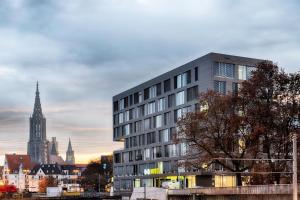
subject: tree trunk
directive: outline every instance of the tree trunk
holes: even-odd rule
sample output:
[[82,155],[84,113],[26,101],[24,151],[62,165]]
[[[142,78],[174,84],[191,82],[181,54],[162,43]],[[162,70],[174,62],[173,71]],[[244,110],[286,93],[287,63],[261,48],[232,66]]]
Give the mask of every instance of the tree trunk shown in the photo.
[[237,186],[242,186],[242,178],[241,173],[237,172],[239,173],[236,173]]

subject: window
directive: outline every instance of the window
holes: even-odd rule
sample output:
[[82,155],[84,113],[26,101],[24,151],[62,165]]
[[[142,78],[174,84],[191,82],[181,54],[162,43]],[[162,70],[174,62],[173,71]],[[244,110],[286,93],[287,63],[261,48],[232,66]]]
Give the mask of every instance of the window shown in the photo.
[[197,66],[194,70],[195,74],[195,81],[198,81],[198,68]]
[[152,133],[147,133],[147,144],[151,144],[156,142],[155,137],[155,132],[150,132]]
[[124,100],[124,108],[127,108],[128,106],[128,102],[129,104],[128,99],[128,97],[125,97]]
[[148,118],[144,120],[144,130],[149,130],[151,127],[151,118]]
[[123,162],[125,163],[129,162],[129,154],[130,153],[126,152],[124,153],[123,154]]
[[168,113],[164,113],[164,124],[165,126],[170,124],[171,122],[171,112],[166,112]]
[[144,160],[150,160],[151,159],[151,155],[149,147],[148,149],[147,147],[144,151]]
[[169,108],[175,105],[175,96],[176,95],[172,94],[168,96],[168,106]]
[[187,89],[187,100],[188,102],[194,100],[198,98],[198,85]]
[[247,80],[251,78],[252,74],[255,69],[255,67],[247,66]]
[[166,107],[166,98],[162,98],[158,100],[158,112],[163,111]]
[[154,147],[152,148],[153,156],[154,160],[156,158],[158,158],[162,157],[162,150],[160,146],[156,146],[158,147]]
[[170,140],[169,129],[166,129],[159,131],[159,142],[169,142]]
[[114,125],[118,125],[118,114],[115,114],[113,118],[113,123]]
[[151,114],[153,114],[155,111],[155,102],[151,102],[147,104],[145,104],[145,113],[146,115]]
[[247,67],[245,66],[239,65],[238,68],[238,79],[242,80],[246,80],[247,78]]
[[138,107],[137,110],[137,117],[139,118],[144,116],[144,105],[142,105]]
[[142,127],[142,121],[137,121],[133,124],[135,124],[135,133],[137,133],[141,131]]
[[158,128],[162,126],[162,115],[157,115],[159,116],[155,116],[155,128]]
[[252,71],[256,68],[249,66],[245,66],[239,65],[238,68],[238,79],[243,80],[247,80],[251,77],[252,73]]
[[156,96],[162,95],[161,94],[161,83],[157,83],[159,84],[156,84]]
[[172,80],[168,79],[164,81],[164,92],[167,92],[171,90],[171,81]]
[[126,136],[130,134],[130,126],[131,125],[127,124],[123,126],[123,135],[127,135]]
[[191,83],[191,72],[190,70],[182,74],[175,76],[174,81],[174,88],[177,89],[175,88],[180,88],[185,86],[190,83]]
[[116,100],[113,104],[113,108],[114,112],[118,111],[119,107],[118,102]]
[[150,99],[149,98],[149,88],[145,88],[147,89],[144,89],[144,100]]
[[143,134],[144,135],[139,135],[139,146],[145,145],[145,135]]
[[170,139],[172,140],[176,140],[177,136],[177,132],[175,127],[171,127],[170,130]]
[[114,128],[114,138],[119,137],[119,128],[117,127],[118,128]]
[[138,92],[134,93],[134,104],[137,104],[142,102],[142,92]]
[[176,123],[182,116],[182,109],[177,109],[176,111],[175,109],[174,116],[174,122]]
[[185,156],[187,152],[187,147],[186,143],[180,143],[179,146],[180,150],[180,154],[181,156]]
[[119,113],[119,123],[123,123],[124,121],[124,113]]
[[133,95],[130,95],[129,98],[129,105],[132,106],[133,104]]
[[165,148],[165,157],[176,157],[177,155],[177,151],[176,144],[169,144],[171,145],[166,145]]
[[176,106],[184,104],[185,96],[184,95],[184,91],[183,91],[176,93],[176,101],[175,99],[176,103]]
[[175,110],[174,115],[174,122],[176,122],[181,118],[185,115],[183,114],[185,114],[192,111],[191,106],[187,106],[189,107],[182,108]]
[[149,98],[152,98],[156,97],[157,89],[156,85],[155,85],[149,88]]
[[129,111],[125,111],[124,120],[126,123],[129,119]]
[[129,148],[130,147],[129,142],[129,138],[126,138],[125,141],[125,148]]
[[124,99],[120,99],[119,104],[120,111],[121,110],[125,108],[125,106],[124,102],[125,104]]
[[234,67],[235,65],[233,64],[217,62],[215,62],[214,67],[214,75],[216,76],[220,76],[230,78],[234,78]]
[[221,94],[226,94],[226,82],[224,81],[214,81],[214,89],[215,91],[220,93]]
[[134,109],[130,109],[129,112],[129,120],[132,120],[134,117]]
[[233,94],[237,94],[239,90],[239,83],[237,83],[233,82],[232,85],[232,92]]
[[131,145],[132,147],[136,147],[137,145],[137,140],[136,136],[134,136],[130,139],[132,139]]

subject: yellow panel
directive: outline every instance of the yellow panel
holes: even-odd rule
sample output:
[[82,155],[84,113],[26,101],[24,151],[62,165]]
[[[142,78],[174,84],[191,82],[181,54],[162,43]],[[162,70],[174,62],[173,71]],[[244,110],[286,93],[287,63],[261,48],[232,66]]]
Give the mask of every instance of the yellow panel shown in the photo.
[[138,188],[141,187],[141,183],[140,179],[135,179],[134,182],[134,187]]
[[188,188],[192,188],[196,186],[196,177],[194,176],[186,176],[186,178],[188,182]]
[[216,175],[215,178],[215,187],[232,187],[236,186],[236,177],[234,176],[224,176]]

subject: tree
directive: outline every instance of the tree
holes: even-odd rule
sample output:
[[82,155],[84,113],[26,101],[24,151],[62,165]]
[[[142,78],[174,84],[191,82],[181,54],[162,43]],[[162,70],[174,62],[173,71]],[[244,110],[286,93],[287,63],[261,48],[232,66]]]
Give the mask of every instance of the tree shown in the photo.
[[55,177],[50,176],[48,177],[46,177],[40,180],[39,183],[39,192],[44,193],[46,192],[48,186],[49,187],[57,187],[58,185],[58,183],[57,179],[53,178]]
[[82,174],[81,184],[85,190],[89,191],[91,190],[95,191],[99,191],[99,178],[100,180],[100,185],[101,191],[105,191],[106,187],[111,183],[112,171],[113,173],[112,164],[112,156],[105,156],[105,160],[104,157],[100,160],[94,160],[92,161],[88,164],[86,169]]
[[248,111],[248,117],[251,122],[262,129],[262,133],[260,137],[263,143],[262,146],[263,146],[261,154],[263,158],[267,158],[269,162],[265,163],[265,169],[276,173],[266,176],[269,184],[275,182],[279,183],[282,176],[287,174],[282,174],[279,172],[285,172],[290,171],[290,164],[291,164],[282,159],[291,159],[291,154],[292,148],[290,135],[293,129],[292,121],[294,117],[299,115],[299,93],[300,87],[299,80],[299,73],[291,74],[287,74],[279,70],[278,66],[270,62],[266,61],[258,64],[257,69],[253,73],[252,78],[247,81],[243,82],[242,87],[239,93],[240,97],[244,100]]
[[237,176],[237,184],[241,186],[242,182],[241,173],[252,168],[254,161],[243,160],[243,159],[250,158],[254,159],[257,158],[259,151],[259,137],[261,130],[254,126],[250,126],[245,108],[240,98],[234,95],[221,95],[212,91],[209,91],[200,95],[200,104],[203,109],[193,113],[189,113],[178,122],[179,138],[188,145],[188,161],[186,164],[194,168],[203,169],[207,166],[218,165],[222,166],[223,168],[236,174]]
[[[291,74],[286,74],[278,69],[277,65],[267,61],[258,64],[250,79],[242,83],[240,91],[236,94],[221,95],[212,91],[200,94],[199,103],[202,109],[192,113],[188,113],[185,117],[180,120],[178,124],[179,135],[182,142],[186,142],[189,148],[186,164],[194,168],[203,169],[204,166],[210,166],[218,164],[228,171],[235,173],[237,177],[237,184],[241,186],[242,180],[241,173],[254,170],[267,170],[272,172],[279,172],[288,171],[289,164],[283,160],[274,160],[277,159],[291,159],[290,133],[294,129],[291,122],[294,116],[299,116],[299,105],[300,77],[299,73]],[[275,173],[267,176],[267,182],[279,182],[282,175],[279,173]],[[268,162],[258,163],[253,160],[258,158],[268,158]]]

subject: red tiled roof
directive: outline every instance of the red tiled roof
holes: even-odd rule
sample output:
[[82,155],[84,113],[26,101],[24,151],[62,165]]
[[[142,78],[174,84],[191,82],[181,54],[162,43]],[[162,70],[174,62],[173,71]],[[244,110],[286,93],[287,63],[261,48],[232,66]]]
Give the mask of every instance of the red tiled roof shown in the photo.
[[22,164],[22,168],[26,170],[31,170],[34,166],[35,165],[31,160],[30,156],[28,155],[10,154],[6,154],[5,156],[8,166],[11,171],[18,171],[21,164]]

